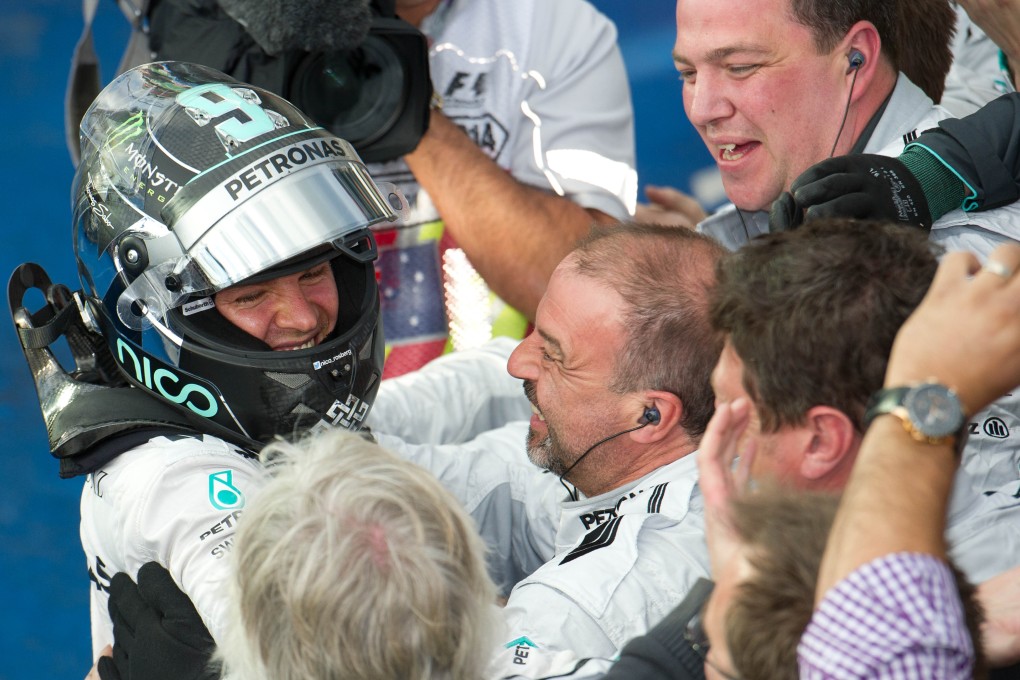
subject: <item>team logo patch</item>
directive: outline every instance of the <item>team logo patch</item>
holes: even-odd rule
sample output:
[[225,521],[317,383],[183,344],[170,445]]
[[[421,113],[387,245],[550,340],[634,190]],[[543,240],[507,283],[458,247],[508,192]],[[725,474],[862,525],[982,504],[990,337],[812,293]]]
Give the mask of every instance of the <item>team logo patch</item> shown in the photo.
[[533,648],[538,648],[538,645],[533,642],[526,636],[522,636],[505,644],[503,648],[509,649],[515,647],[521,646],[525,646]]
[[560,563],[562,565],[574,560],[596,550],[606,547],[612,544],[616,537],[619,525],[623,518],[618,516],[607,522],[585,535],[584,539],[571,552],[566,555]]
[[649,499],[647,509],[649,513],[656,513],[660,512],[666,489],[668,482],[659,484],[655,487]]
[[1004,439],[1009,437],[1009,430],[1007,425],[1002,419],[995,417],[991,417],[984,421],[983,428],[984,433],[989,436],[995,438]]
[[220,510],[233,510],[243,508],[245,504],[244,494],[232,482],[232,470],[225,470],[209,474],[209,500],[213,507]]

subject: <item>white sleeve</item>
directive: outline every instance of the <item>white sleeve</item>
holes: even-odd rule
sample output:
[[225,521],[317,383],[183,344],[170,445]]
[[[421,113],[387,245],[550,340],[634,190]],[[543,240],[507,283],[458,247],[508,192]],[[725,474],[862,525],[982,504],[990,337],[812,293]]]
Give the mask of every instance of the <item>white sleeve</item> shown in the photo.
[[553,651],[536,648],[521,644],[500,650],[490,667],[486,677],[503,680],[594,680],[605,677],[614,664],[613,660],[597,658],[580,659],[574,653],[567,651]]
[[622,514],[587,533],[570,551],[562,552],[515,587],[503,612],[509,642],[525,638],[538,648],[550,650],[571,650],[579,657],[614,658],[629,640],[648,631],[682,601],[697,579],[708,575],[708,559],[701,514],[690,513],[680,519],[653,514]]
[[[529,581],[514,589],[503,612],[510,635],[517,639],[525,638],[541,649],[553,651],[573,651],[584,656],[613,657],[619,649],[606,635],[601,625],[587,610],[585,606],[561,590],[540,581]],[[597,588],[597,578],[591,579],[591,588]]]
[[417,371],[383,381],[367,421],[373,432],[393,435],[410,444],[452,444],[466,442],[482,433],[515,421],[530,417],[530,405],[524,394],[521,380],[507,373],[507,359],[520,341],[500,336],[477,348],[466,349],[439,357]]
[[999,47],[976,25],[972,22],[963,7],[956,6],[957,22],[953,43],[953,62],[947,78],[941,105],[950,111],[954,117],[962,117],[971,113],[1004,93],[1015,91],[1007,73],[1001,68]]
[[94,584],[92,592],[93,654],[112,641],[112,628],[107,610],[109,578],[122,571],[134,578],[142,564],[154,560],[167,568],[183,591],[189,596],[215,639],[222,633],[226,580],[229,573],[227,557],[242,510],[261,483],[258,464],[230,450],[222,441],[211,445],[190,439],[175,446],[128,451],[91,476],[83,489],[81,535]]
[[581,206],[600,210],[618,219],[625,219],[633,214],[637,195],[633,116],[630,90],[615,27],[609,19],[583,0],[539,0],[534,15],[529,66],[543,77],[543,81],[531,80],[521,110],[530,120],[512,140],[510,173],[524,184],[551,188],[568,196]]
[[556,477],[543,471],[528,460],[525,447],[527,422],[518,422],[486,433],[465,444],[451,445],[412,445],[385,434],[376,434],[380,445],[431,472],[462,504],[475,521],[489,549],[488,560],[490,575],[504,593],[548,560],[555,551],[555,536],[563,491]]

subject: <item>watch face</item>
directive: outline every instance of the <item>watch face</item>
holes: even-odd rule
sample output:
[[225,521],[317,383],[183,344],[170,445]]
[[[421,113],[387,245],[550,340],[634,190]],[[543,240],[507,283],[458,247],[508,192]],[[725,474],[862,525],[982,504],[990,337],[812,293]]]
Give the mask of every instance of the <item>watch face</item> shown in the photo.
[[964,417],[959,400],[947,387],[937,384],[922,384],[911,389],[904,398],[903,404],[907,411],[910,419],[920,433],[931,438],[947,437],[956,433],[963,424]]

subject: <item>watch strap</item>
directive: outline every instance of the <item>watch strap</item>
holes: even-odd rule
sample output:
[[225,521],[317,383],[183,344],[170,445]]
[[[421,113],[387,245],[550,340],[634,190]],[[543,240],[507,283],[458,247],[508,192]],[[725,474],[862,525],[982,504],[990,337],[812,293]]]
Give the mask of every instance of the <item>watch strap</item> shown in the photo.
[[864,416],[863,427],[866,430],[877,416],[892,412],[903,404],[903,400],[910,388],[909,386],[901,386],[891,388],[883,388],[874,393],[867,403]]

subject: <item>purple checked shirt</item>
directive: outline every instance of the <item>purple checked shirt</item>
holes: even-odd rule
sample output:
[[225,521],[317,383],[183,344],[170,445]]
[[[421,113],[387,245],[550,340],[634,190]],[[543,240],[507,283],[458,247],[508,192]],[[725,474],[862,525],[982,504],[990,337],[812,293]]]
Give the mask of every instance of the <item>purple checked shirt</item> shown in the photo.
[[807,680],[869,678],[935,680],[968,679],[972,677],[973,647],[952,573],[946,564],[934,556],[914,553],[895,553],[875,560],[859,568],[829,591],[812,617],[798,647],[800,677]]

